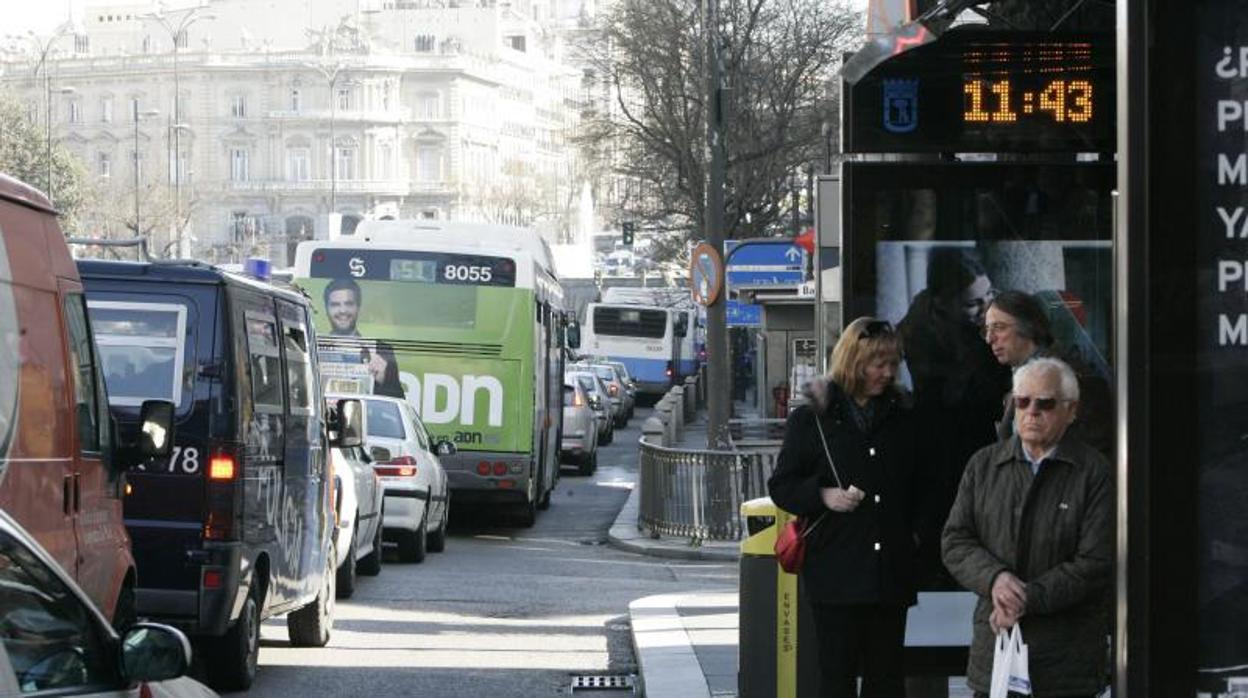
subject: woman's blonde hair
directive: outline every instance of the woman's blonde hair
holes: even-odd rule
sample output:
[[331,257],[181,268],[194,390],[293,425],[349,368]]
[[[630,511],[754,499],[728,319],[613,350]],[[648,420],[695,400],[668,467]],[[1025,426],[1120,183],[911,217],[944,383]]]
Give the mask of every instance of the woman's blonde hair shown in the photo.
[[830,373],[831,378],[847,395],[857,396],[864,382],[866,366],[872,361],[883,356],[888,356],[899,362],[901,358],[902,349],[900,337],[890,323],[871,317],[865,316],[856,319],[846,328],[833,349]]

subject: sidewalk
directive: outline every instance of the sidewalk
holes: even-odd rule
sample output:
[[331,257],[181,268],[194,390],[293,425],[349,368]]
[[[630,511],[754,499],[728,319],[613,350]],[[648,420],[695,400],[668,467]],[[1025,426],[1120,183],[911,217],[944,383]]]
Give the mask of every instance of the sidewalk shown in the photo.
[[[738,596],[736,590],[719,592],[657,595],[634,600],[629,609],[634,649],[638,662],[640,683],[647,698],[706,698],[737,695],[738,647]],[[635,486],[608,534],[608,544],[627,551],[659,557],[709,561],[733,562],[739,559],[740,543],[736,541],[707,541],[692,547],[688,539],[676,537],[653,538],[637,528],[640,488]],[[704,414],[699,414],[697,419],[687,426],[679,447],[706,448],[706,428]]]

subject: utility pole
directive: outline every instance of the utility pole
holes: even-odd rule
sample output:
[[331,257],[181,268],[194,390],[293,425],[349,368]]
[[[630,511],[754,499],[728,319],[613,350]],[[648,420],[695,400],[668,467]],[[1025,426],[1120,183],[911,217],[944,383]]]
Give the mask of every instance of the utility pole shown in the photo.
[[[724,258],[724,187],[726,176],[726,158],[723,129],[725,108],[718,0],[704,0],[704,29],[706,44],[706,65],[707,75],[705,108],[708,157],[708,172],[706,196],[705,239],[718,252],[720,260]],[[707,308],[707,371],[708,449],[725,450],[731,448],[728,424],[731,412],[730,369],[727,338],[725,294],[721,293],[719,298]]]
[[[56,42],[65,32],[73,27],[67,22],[58,27],[49,37],[43,38],[31,31],[26,32],[28,39],[32,42],[39,57],[35,67],[35,79],[39,77],[39,71],[42,71],[45,100],[44,118],[45,122],[45,188],[49,203],[55,206],[53,199],[54,195],[52,144],[52,93],[50,68],[48,60]],[[64,88],[63,93],[68,94],[74,92],[73,88]]]
[[336,212],[336,157],[335,130],[337,97],[335,87],[340,76],[345,67],[345,63],[336,57],[337,38],[344,25],[340,23],[333,28],[325,27],[320,30],[307,30],[308,34],[318,40],[321,58],[319,62],[305,64],[310,68],[316,70],[326,81],[329,95],[330,107],[329,132],[329,161],[331,186],[329,204],[329,214]]

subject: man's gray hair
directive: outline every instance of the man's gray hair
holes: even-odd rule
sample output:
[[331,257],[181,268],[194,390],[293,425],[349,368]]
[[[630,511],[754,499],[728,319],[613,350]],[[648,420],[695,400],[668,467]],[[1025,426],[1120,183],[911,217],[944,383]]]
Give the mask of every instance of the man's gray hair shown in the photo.
[[1071,367],[1062,360],[1050,357],[1041,357],[1030,360],[1017,369],[1013,375],[1013,391],[1017,393],[1022,382],[1033,375],[1049,374],[1056,372],[1059,378],[1059,390],[1061,399],[1076,401],[1079,399],[1079,386],[1077,376]]

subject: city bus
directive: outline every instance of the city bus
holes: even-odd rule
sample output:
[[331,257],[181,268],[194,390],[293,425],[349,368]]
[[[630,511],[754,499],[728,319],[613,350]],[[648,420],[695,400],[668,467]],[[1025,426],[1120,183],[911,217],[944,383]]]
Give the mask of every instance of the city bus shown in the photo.
[[696,375],[705,358],[705,311],[695,305],[688,289],[671,287],[630,288],[626,287],[613,287],[605,290],[602,299],[604,303],[615,303],[649,305],[668,308],[674,315],[675,328],[676,356],[674,367],[675,381],[680,382],[688,375]]
[[417,410],[435,440],[453,443],[453,453],[440,454],[454,501],[502,504],[517,509],[521,525],[533,525],[537,510],[547,508],[558,476],[566,319],[563,296],[549,247],[534,231],[492,224],[394,220],[363,222],[350,239],[301,242],[296,253],[295,280],[317,305],[323,382],[327,391],[388,395],[405,399]]
[[660,396],[675,383],[679,363],[682,333],[689,332],[686,314],[660,306],[620,303],[591,303],[587,307],[583,333],[582,349],[587,355],[603,357],[623,363],[636,383],[638,392]]

